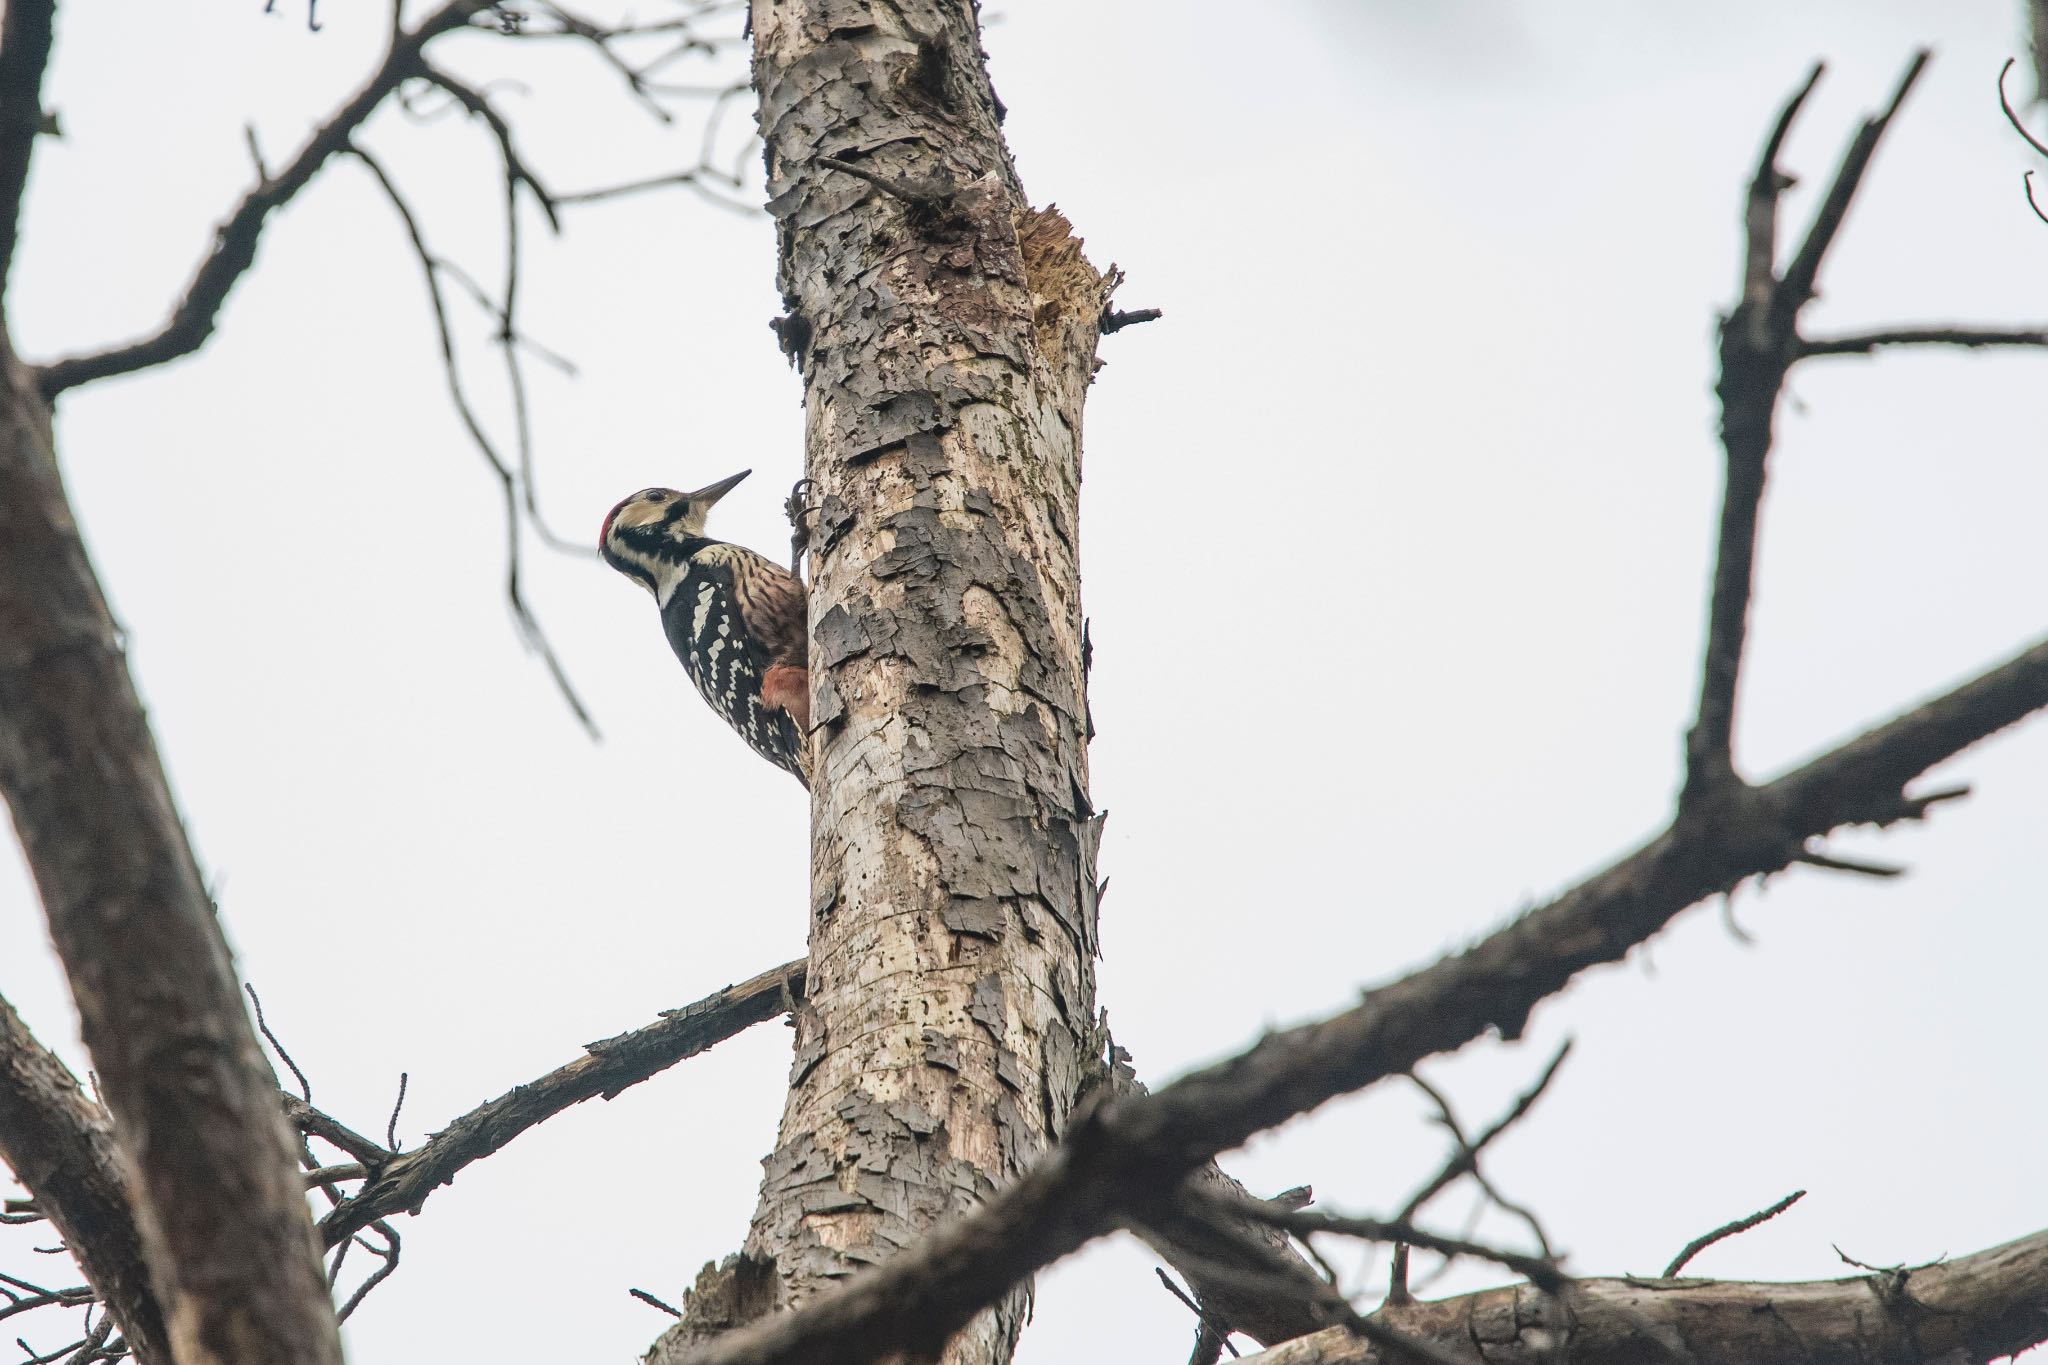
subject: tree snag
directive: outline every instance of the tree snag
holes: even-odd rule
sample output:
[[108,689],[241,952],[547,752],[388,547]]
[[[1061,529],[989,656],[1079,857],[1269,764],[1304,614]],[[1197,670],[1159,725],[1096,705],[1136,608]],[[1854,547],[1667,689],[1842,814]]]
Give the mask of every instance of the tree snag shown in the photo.
[[[972,6],[933,0],[878,6],[846,0],[760,1],[753,6],[754,68],[787,317],[803,320],[807,476],[812,480],[813,884],[808,996],[798,1011],[793,1083],[744,1252],[703,1277],[652,1360],[682,1360],[693,1341],[771,1310],[791,1309],[1013,1181],[1061,1132],[1093,1056],[1096,816],[1087,797],[1077,519],[1082,408],[1111,279],[1090,266],[1061,214],[1029,207],[1004,146]],[[1007,1361],[1029,1293],[1019,1286],[946,1346],[945,1361]]]

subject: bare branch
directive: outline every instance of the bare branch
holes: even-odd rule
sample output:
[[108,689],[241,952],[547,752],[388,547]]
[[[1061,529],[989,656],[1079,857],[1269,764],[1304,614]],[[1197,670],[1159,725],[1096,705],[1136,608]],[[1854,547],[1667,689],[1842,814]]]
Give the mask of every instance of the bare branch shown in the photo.
[[1742,299],[1721,328],[1719,396],[1725,456],[1725,485],[1713,575],[1697,717],[1686,741],[1687,769],[1681,802],[1695,804],[1738,782],[1733,765],[1733,727],[1754,574],[1758,518],[1764,491],[1777,402],[1788,368],[1805,354],[1797,329],[1799,313],[1813,295],[1818,273],[1887,126],[1929,60],[1924,49],[1911,60],[1885,110],[1862,123],[1799,251],[1780,278],[1774,267],[1778,199],[1791,180],[1775,162],[1792,122],[1823,71],[1818,64],[1784,108],[1764,150],[1750,188],[1745,215],[1747,232]]
[[1218,1211],[1255,1219],[1303,1237],[1320,1232],[1367,1240],[1413,1246],[1450,1258],[1467,1257],[1489,1261],[1510,1269],[1545,1291],[1562,1292],[1571,1282],[1553,1261],[1459,1238],[1429,1232],[1404,1219],[1382,1220],[1345,1216],[1318,1210],[1289,1210],[1265,1201],[1216,1199],[1215,1195],[1194,1195],[1196,1199],[1212,1203]]
[[[418,219],[382,163],[364,149],[351,143],[345,150],[368,169],[399,216],[423,271],[443,362],[443,370],[453,404],[473,442],[499,481],[506,520],[507,552],[506,595],[523,640],[540,656],[565,703],[594,740],[600,737],[595,722],[570,681],[544,631],[525,599],[521,583],[520,493],[518,476],[499,454],[470,403],[461,381],[453,334],[439,275],[447,265],[427,247]],[[501,310],[502,335],[512,332],[509,310]]]
[[685,171],[581,191],[559,194],[555,198],[558,205],[594,203],[668,187],[689,188],[705,201],[747,217],[760,217],[763,211],[759,207],[738,202],[708,188],[704,181],[715,173],[710,168],[700,165]]
[[260,999],[252,983],[245,982],[243,988],[251,1003],[259,1031],[274,1052],[285,1064],[299,1083],[302,1098],[310,1105],[311,1101],[311,1089],[309,1081],[268,1025]]
[[642,1289],[632,1288],[628,1290],[629,1295],[658,1309],[677,1319],[681,1319],[683,1315],[680,1310]]
[[[1838,1280],[1787,1284],[1601,1278],[1573,1281],[1567,1315],[1551,1325],[1555,1357],[1579,1365],[1639,1365],[1653,1352],[1679,1352],[1696,1361],[1788,1365],[1823,1359],[1846,1365],[1876,1365],[1899,1359],[1981,1365],[2025,1349],[2042,1336],[2048,1315],[2048,1231],[1956,1260]],[[1487,1337],[1487,1324],[1527,1322],[1526,1290],[1512,1286],[1440,1302],[1416,1304],[1392,1318],[1405,1333],[1455,1351]],[[1380,1365],[1390,1359],[1336,1331],[1325,1331],[1246,1358],[1246,1365]],[[1758,1335],[1757,1322],[1768,1319],[1775,1335],[1767,1340]]]
[[42,126],[41,87],[52,43],[54,0],[10,0],[0,14],[0,294],[4,291],[16,246],[21,207],[34,145]]
[[419,65],[420,74],[453,97],[466,111],[484,121],[497,143],[507,178],[514,186],[524,186],[540,206],[555,232],[561,229],[554,198],[522,159],[517,151],[510,126],[483,93],[422,59]]
[[1127,327],[1157,320],[1163,317],[1163,310],[1154,308],[1127,311],[1105,309],[1101,317],[1098,330],[1101,335],[1110,335]]
[[1530,1009],[1589,967],[1618,960],[1687,907],[1798,861],[1807,840],[1851,824],[1887,825],[1924,816],[1928,799],[1905,795],[1904,787],[1929,768],[2048,705],[2048,640],[1971,681],[1824,754],[1766,786],[1720,792],[1713,810],[1683,809],[1670,828],[1611,867],[1463,952],[1367,994],[1356,1008],[1326,1020],[1269,1035],[1252,1049],[1143,1097],[1103,1104],[1077,1117],[1060,1146],[987,1204],[797,1312],[775,1315],[726,1335],[690,1359],[696,1365],[856,1365],[908,1344],[937,1342],[1030,1272],[1077,1249],[1127,1216],[1139,1221],[1172,1205],[1179,1182],[1200,1162],[1329,1099],[1406,1071],[1428,1056],[1461,1047],[1490,1029],[1518,1038]]
[[1872,354],[1881,347],[1906,345],[1942,345],[1968,348],[2005,347],[2048,347],[2048,329],[1927,327],[1923,328],[1893,328],[1820,339],[1800,339],[1798,353],[1800,357]]
[[[357,1132],[289,1093],[279,1091],[286,1120],[301,1134],[319,1138],[355,1158],[357,1163],[373,1170],[381,1168],[395,1154],[372,1139]],[[308,1163],[309,1169],[320,1170],[316,1163]]]
[[170,319],[153,335],[102,351],[58,359],[38,368],[37,385],[46,399],[81,384],[154,366],[196,351],[211,337],[220,311],[232,289],[253,262],[266,218],[306,185],[327,160],[347,149],[351,135],[404,80],[421,74],[421,52],[431,39],[466,25],[471,16],[489,7],[490,0],[449,0],[413,28],[397,34],[376,71],[350,100],[317,129],[287,165],[251,188],[218,227],[212,251],[195,272]]
[[341,1359],[338,1336],[273,1079],[243,1005],[226,942],[180,820],[112,618],[83,546],[52,450],[48,410],[20,366],[0,367],[0,622],[0,789],[10,805],[120,1143],[138,1177],[129,1193],[164,1316],[191,1340],[241,1343],[232,1359],[289,1359],[313,1365]]
[[379,1219],[372,1224],[373,1229],[386,1239],[384,1247],[380,1248],[360,1237],[353,1238],[372,1254],[381,1257],[383,1264],[360,1284],[350,1297],[337,1311],[337,1320],[345,1322],[369,1293],[395,1272],[398,1266],[401,1241],[398,1233],[389,1222]]
[[1842,224],[1880,140],[1926,66],[1931,54],[1924,48],[1912,56],[1885,110],[1863,122],[1849,147],[1804,242],[1786,270],[1774,301],[1774,310],[1785,317],[1788,328],[1792,317],[1811,299],[1822,262]]
[[1548,1255],[1548,1242],[1540,1226],[1527,1213],[1509,1204],[1480,1176],[1478,1160],[1482,1151],[1528,1113],[1554,1079],[1572,1048],[1568,1039],[1553,1056],[1535,1083],[1516,1100],[1509,1110],[1474,1141],[1468,1140],[1449,1100],[1419,1075],[1411,1072],[1409,1078],[1436,1106],[1438,1122],[1451,1134],[1455,1150],[1436,1176],[1417,1191],[1394,1221],[1401,1223],[1410,1222],[1435,1195],[1466,1174],[1475,1175],[1491,1200],[1525,1218]]
[[[2008,59],[2001,69],[1998,81],[1998,90],[2001,108],[2009,123],[2018,135],[2043,157],[2048,157],[2048,145],[2030,131],[2006,92],[2006,81],[2016,59]],[[2042,97],[2037,93],[2037,100]]]
[[1774,1218],[1806,1196],[1806,1190],[1798,1190],[1766,1208],[1717,1228],[1688,1243],[1664,1270],[1663,1277],[1667,1279],[1675,1278],[1688,1262],[1714,1244],[1748,1230]]
[[33,1195],[33,1217],[48,1217],[68,1246],[90,1285],[134,1344],[136,1357],[147,1365],[168,1365],[171,1356],[162,1311],[150,1282],[110,1122],[101,1107],[88,1098],[64,1063],[42,1046],[4,998],[0,1000],[0,1158]]
[[585,1099],[608,1098],[758,1023],[782,1014],[803,994],[806,963],[797,960],[668,1013],[660,1022],[586,1046],[586,1055],[457,1118],[420,1149],[389,1158],[357,1194],[341,1203],[321,1224],[322,1237],[330,1248],[390,1213],[416,1213],[435,1188],[451,1182],[462,1168],[501,1149],[519,1134]]

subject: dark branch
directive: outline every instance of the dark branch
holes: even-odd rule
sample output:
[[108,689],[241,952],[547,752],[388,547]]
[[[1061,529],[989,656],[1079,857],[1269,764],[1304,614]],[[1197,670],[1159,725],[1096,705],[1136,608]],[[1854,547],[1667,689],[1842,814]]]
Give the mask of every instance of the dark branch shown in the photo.
[[1687,1244],[1663,1271],[1663,1278],[1669,1279],[1677,1277],[1679,1273],[1693,1258],[1716,1243],[1746,1231],[1783,1213],[1807,1194],[1806,1190],[1798,1190],[1764,1209],[1726,1224],[1707,1233]]
[[[1494,1262],[1521,1275],[1540,1288],[1556,1293],[1571,1283],[1551,1260],[1426,1231],[1405,1220],[1380,1220],[1345,1216],[1317,1210],[1289,1210],[1265,1201],[1237,1201],[1215,1201],[1217,1210],[1255,1219],[1299,1236],[1326,1233],[1385,1243],[1404,1244],[1437,1253],[1448,1258],[1466,1257]],[[1198,1197],[1214,1201],[1213,1195]]]
[[706,201],[747,217],[760,217],[761,208],[739,202],[706,187],[706,179],[726,180],[724,176],[711,167],[701,165],[685,171],[581,191],[557,194],[557,205],[592,203],[668,187],[688,188]]
[[4,290],[16,247],[22,202],[34,146],[43,124],[41,89],[52,43],[54,0],[10,0],[0,14],[0,293]]
[[376,71],[353,97],[320,126],[288,164],[250,189],[217,229],[213,249],[192,277],[172,316],[155,334],[108,350],[58,359],[37,370],[38,388],[47,399],[81,384],[154,366],[196,352],[210,337],[230,292],[253,262],[268,214],[294,197],[329,159],[347,149],[351,135],[404,80],[421,74],[421,51],[431,39],[467,24],[471,16],[488,7],[490,0],[449,0],[412,29],[397,34]]
[[1871,354],[1881,347],[1904,345],[1942,345],[1968,348],[2005,347],[2048,347],[2048,329],[1930,327],[1926,328],[1894,328],[1821,339],[1800,339],[1798,353],[1800,357]]
[[632,1288],[627,1291],[631,1296],[660,1310],[677,1319],[681,1319],[684,1315],[680,1310],[644,1290],[637,1288]]
[[[456,357],[455,341],[439,276],[450,266],[428,248],[419,221],[382,163],[362,148],[350,143],[346,150],[368,169],[399,216],[423,273],[451,400],[467,432],[499,482],[506,521],[507,551],[506,595],[515,620],[526,643],[540,656],[563,700],[593,739],[599,738],[599,731],[524,597],[521,575],[520,498],[518,477],[496,449],[467,398]],[[500,309],[501,334],[512,334],[509,310]]]
[[[2002,110],[2015,132],[2043,157],[2048,157],[2048,145],[2030,131],[2006,92],[2006,80],[2015,63],[2015,59],[2008,59],[2001,69],[1998,81],[1998,91]],[[2035,0],[2036,14],[2048,13],[2048,6],[2042,6]],[[2039,38],[2037,34],[2037,59],[2040,59]],[[2038,91],[2036,99],[2043,98]]]
[[[395,1153],[288,1092],[279,1091],[287,1121],[301,1134],[319,1138],[356,1159],[356,1163],[370,1170],[380,1169]],[[308,1170],[324,1169],[313,1163]]]
[[[1657,1352],[1673,1359],[1770,1365],[1823,1360],[1850,1365],[1906,1360],[1982,1365],[2023,1350],[2041,1337],[2048,1317],[2048,1231],[1972,1255],[1921,1267],[1889,1269],[1841,1280],[1798,1283],[1680,1282],[1617,1278],[1575,1280],[1568,1295],[1569,1314],[1549,1325],[1549,1353],[1511,1352],[1516,1358],[1569,1360],[1572,1365],[1639,1365]],[[1490,1340],[1489,1324],[1507,1324],[1511,1343],[1530,1322],[1526,1288],[1511,1286],[1440,1302],[1418,1304],[1392,1318],[1408,1335],[1468,1353],[1474,1340]],[[1248,1365],[1388,1365],[1386,1359],[1333,1330],[1246,1359]]]
[[1179,1182],[1201,1162],[1282,1121],[1464,1045],[1492,1029],[1517,1038],[1531,1009],[1589,967],[1619,960],[1687,907],[1797,862],[1807,840],[1851,824],[1888,825],[1925,816],[1929,800],[1906,795],[1903,787],[1931,767],[2048,705],[2048,640],[1981,676],[1830,751],[1766,786],[1723,792],[1710,816],[1683,810],[1668,830],[1587,882],[1496,932],[1471,949],[1367,994],[1358,1007],[1324,1021],[1272,1034],[1249,1051],[1143,1097],[1100,1105],[1077,1117],[1062,1143],[989,1203],[797,1312],[774,1315],[720,1339],[692,1358],[693,1365],[856,1365],[911,1343],[938,1342],[1035,1269],[1074,1251],[1127,1217],[1140,1222],[1173,1206]]
[[1105,309],[1101,317],[1098,328],[1100,335],[1110,335],[1127,327],[1157,320],[1163,317],[1163,310],[1153,308],[1125,311],[1121,310]]
[[307,1104],[311,1104],[311,1087],[309,1081],[269,1026],[259,996],[252,983],[245,982],[243,988],[251,1003],[259,1031],[279,1059],[283,1061],[299,1084],[301,1096]]
[[553,196],[541,183],[517,152],[510,126],[483,93],[423,60],[419,64],[420,74],[454,98],[468,113],[484,121],[497,143],[507,178],[513,185],[525,187],[541,208],[553,229],[559,233],[561,226]]
[[1857,133],[1801,247],[1781,278],[1774,269],[1779,198],[1792,181],[1775,162],[1795,118],[1824,69],[1818,64],[1782,110],[1752,178],[1745,211],[1746,243],[1742,299],[1721,328],[1721,376],[1716,390],[1722,404],[1725,486],[1713,575],[1697,717],[1686,741],[1687,769],[1681,802],[1694,805],[1737,783],[1733,760],[1733,727],[1753,584],[1758,518],[1764,492],[1777,402],[1788,370],[1805,353],[1797,329],[1800,311],[1812,297],[1818,273],[1887,126],[1927,63],[1925,50],[1911,60],[1884,112],[1866,120]]
[[[0,633],[0,780],[76,1005],[119,1145],[134,1176],[126,1191],[165,1318],[194,1340],[237,1339],[247,1353],[314,1364],[340,1358],[339,1342],[283,1120],[270,1106],[276,1087],[239,990],[217,916],[182,825],[109,608],[81,541],[51,446],[49,410],[18,366],[0,375]],[[205,1059],[201,1065],[169,1064],[167,1058]]]
[[1774,311],[1782,315],[1788,329],[1798,311],[1811,299],[1823,260],[1843,222],[1882,137],[1927,64],[1931,54],[1925,49],[1915,52],[1884,111],[1864,121],[1847,150],[1804,242],[1785,272],[1774,302]]
[[[1435,1177],[1418,1190],[1394,1221],[1404,1223],[1410,1222],[1433,1197],[1467,1173],[1479,1177],[1479,1154],[1528,1113],[1556,1077],[1573,1044],[1568,1039],[1552,1058],[1533,1085],[1518,1097],[1507,1113],[1490,1126],[1475,1141],[1468,1139],[1448,1099],[1416,1073],[1409,1078],[1436,1106],[1438,1123],[1448,1131],[1454,1142],[1454,1151]],[[1480,1182],[1493,1202],[1520,1214],[1530,1223],[1540,1243],[1548,1251],[1547,1239],[1529,1215],[1510,1205],[1481,1177]]]
[[126,1333],[143,1365],[167,1365],[171,1358],[163,1313],[151,1285],[120,1159],[105,1111],[87,1097],[63,1062],[42,1046],[4,998],[0,1000],[0,1159],[32,1193],[34,1216],[47,1217],[67,1244],[94,1292]]
[[373,1178],[320,1223],[325,1244],[335,1246],[378,1219],[397,1212],[416,1213],[435,1188],[451,1182],[464,1167],[497,1151],[523,1132],[585,1099],[608,1098],[750,1027],[785,1012],[802,995],[806,966],[801,960],[778,967],[677,1010],[652,1025],[586,1046],[586,1055],[457,1118],[419,1150],[387,1158]]

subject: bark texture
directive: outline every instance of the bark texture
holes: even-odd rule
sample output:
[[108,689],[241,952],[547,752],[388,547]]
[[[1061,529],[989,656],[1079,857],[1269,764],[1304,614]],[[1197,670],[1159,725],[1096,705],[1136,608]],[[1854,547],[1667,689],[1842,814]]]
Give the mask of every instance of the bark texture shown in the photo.
[[[1980,1365],[2023,1350],[2040,1339],[2048,1307],[2048,1231],[1976,1254],[1914,1269],[1893,1269],[1851,1279],[1786,1284],[1616,1278],[1578,1281],[1563,1304],[1525,1284],[1379,1314],[1377,1320],[1458,1360],[1495,1365],[1535,1365],[1567,1359],[1574,1365],[1635,1365],[1648,1361],[1690,1361],[1694,1365],[1887,1365],[1904,1361]],[[1244,1359],[1246,1365],[1373,1365],[1396,1358],[1337,1327]]]
[[135,1212],[175,1358],[183,1365],[235,1362],[339,1363],[339,1344],[318,1251],[272,1077],[242,1007],[227,949],[184,834],[116,630],[72,518],[51,446],[49,415],[28,373],[0,340],[0,781],[40,894],[120,1141],[137,1172]]
[[140,1236],[131,1212],[126,1172],[105,1113],[83,1093],[69,1069],[37,1040],[8,1003],[0,999],[0,1160],[12,1171],[59,1234],[141,1365],[170,1365],[164,1320],[149,1283]]
[[[706,1274],[653,1359],[680,1359],[692,1342],[766,1312],[793,1308],[1011,1182],[1060,1132],[1099,1047],[1093,1028],[1098,818],[1088,803],[1077,529],[1081,412],[1108,288],[1057,211],[1030,209],[1005,151],[972,6],[962,0],[756,0],[754,66],[787,315],[775,329],[804,376],[812,499],[813,879],[809,976],[787,1106],[743,1255]],[[1007,1361],[1029,1300],[1016,1288],[943,1347],[947,1362]]]

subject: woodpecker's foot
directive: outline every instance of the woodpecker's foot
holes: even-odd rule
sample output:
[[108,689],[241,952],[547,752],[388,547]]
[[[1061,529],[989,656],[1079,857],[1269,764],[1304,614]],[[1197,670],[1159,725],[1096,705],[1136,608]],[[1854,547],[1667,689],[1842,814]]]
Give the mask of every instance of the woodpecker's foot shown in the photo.
[[817,510],[817,506],[808,500],[808,493],[816,487],[815,481],[807,477],[798,480],[793,486],[784,506],[785,513],[792,527],[791,544],[792,549],[791,573],[802,581],[802,557],[808,549],[810,540],[809,516]]

